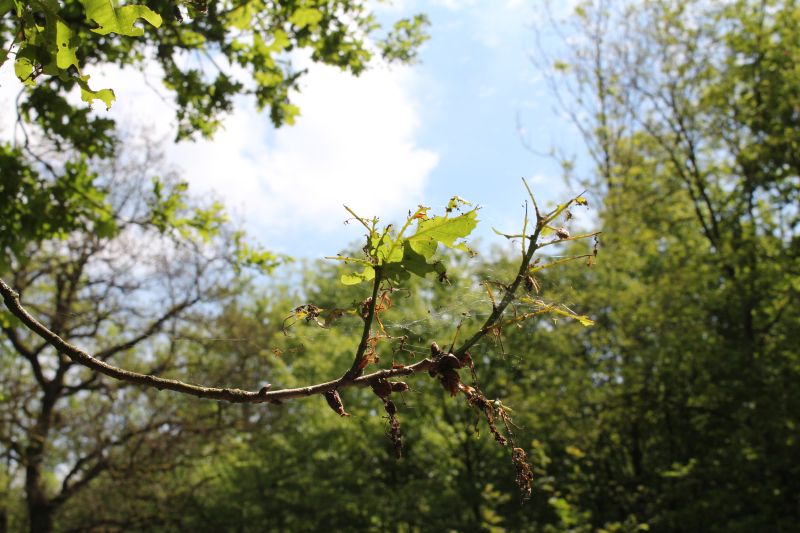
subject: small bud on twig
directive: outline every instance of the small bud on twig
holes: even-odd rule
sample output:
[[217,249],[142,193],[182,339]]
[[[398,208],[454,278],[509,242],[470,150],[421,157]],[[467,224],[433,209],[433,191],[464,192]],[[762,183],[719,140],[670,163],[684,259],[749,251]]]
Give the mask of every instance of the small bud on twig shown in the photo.
[[383,399],[387,397],[391,394],[393,387],[388,381],[384,380],[380,380],[375,382],[371,385],[373,392],[379,397]]
[[433,357],[439,357],[442,353],[442,351],[436,342],[435,341],[431,343],[431,353]]
[[329,406],[338,414],[343,417],[350,416],[345,410],[338,391],[334,389],[335,390],[328,391],[324,393],[325,398]]
[[391,388],[392,392],[404,392],[408,390],[409,386],[404,382],[391,382]]

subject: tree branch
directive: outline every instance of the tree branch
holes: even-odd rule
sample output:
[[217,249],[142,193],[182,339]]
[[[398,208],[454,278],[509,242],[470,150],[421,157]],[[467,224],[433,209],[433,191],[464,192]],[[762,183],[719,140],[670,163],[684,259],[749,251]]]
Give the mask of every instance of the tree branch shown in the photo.
[[364,328],[362,334],[352,366],[345,375],[346,378],[353,379],[361,375],[363,371],[363,365],[362,361],[368,345],[371,330],[371,326],[374,319],[378,296],[379,287],[382,280],[380,267],[374,267],[375,275],[373,285],[372,295],[368,305],[367,315],[364,318]]
[[2,327],[2,331],[6,334],[15,350],[24,358],[29,361],[35,378],[38,384],[43,388],[47,386],[48,382],[43,373],[41,365],[38,358],[38,350],[34,351],[22,343],[18,336],[16,331],[11,327]]
[[158,332],[161,327],[165,322],[174,317],[179,313],[198,302],[201,298],[197,296],[173,307],[150,325],[145,331],[133,338],[127,341],[102,350],[95,355],[96,359],[103,361],[120,352],[125,351],[135,346],[140,342]]
[[[169,390],[202,398],[235,403],[279,403],[284,400],[324,394],[351,386],[367,386],[392,378],[409,375],[431,370],[435,373],[441,358],[439,353],[411,365],[380,370],[363,376],[364,358],[369,345],[372,324],[375,318],[382,275],[380,268],[376,266],[371,298],[362,305],[363,331],[350,369],[340,378],[304,387],[270,390],[271,385],[267,384],[257,391],[229,388],[210,387],[128,370],[109,364],[105,359],[118,352],[130,348],[159,329],[164,322],[199,300],[198,296],[174,307],[153,323],[141,334],[128,341],[102,351],[94,356],[68,342],[35,318],[22,306],[19,295],[0,278],[0,292],[7,308],[29,329],[55,348],[65,359],[120,381],[163,390]],[[538,249],[549,244],[593,236],[597,233],[576,236],[542,244],[538,242],[542,231],[552,220],[576,201],[577,197],[546,214],[540,213],[532,194],[537,219],[535,231],[530,236],[522,235],[523,242],[528,238],[528,246],[522,257],[516,277],[506,288],[499,304],[495,304],[492,311],[481,328],[458,348],[453,354],[458,357],[462,356],[483,337],[497,327],[504,312],[514,299],[518,288],[529,275],[528,271],[534,254]]]
[[126,370],[109,364],[96,358],[61,338],[33,317],[20,303],[18,295],[0,278],[0,290],[5,304],[11,313],[23,322],[23,324],[73,361],[114,379],[163,390],[169,390],[198,397],[234,403],[274,403],[290,399],[307,397],[350,386],[367,386],[380,380],[423,372],[432,368],[435,363],[428,358],[406,367],[381,370],[355,378],[342,378],[306,387],[292,388],[270,391],[266,386],[258,391],[251,391],[234,388],[219,388],[203,386]]
[[546,218],[539,213],[537,207],[537,221],[536,228],[533,234],[528,238],[529,242],[528,248],[522,259],[516,276],[511,284],[506,288],[500,303],[493,308],[492,312],[486,320],[481,328],[469,339],[462,344],[454,353],[458,358],[463,355],[495,326],[509,304],[513,301],[516,291],[527,275],[527,271],[533,256],[539,247],[538,241],[540,234],[546,223]]

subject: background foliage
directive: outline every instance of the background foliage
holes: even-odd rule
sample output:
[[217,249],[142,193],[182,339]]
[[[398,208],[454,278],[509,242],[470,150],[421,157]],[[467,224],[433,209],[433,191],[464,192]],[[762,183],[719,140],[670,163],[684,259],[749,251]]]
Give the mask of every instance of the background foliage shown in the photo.
[[[318,397],[271,406],[225,406],[137,391],[99,388],[83,394],[110,404],[106,419],[84,420],[81,405],[63,402],[43,466],[43,490],[51,496],[63,488],[62,466],[75,458],[76,441],[124,436],[131,417],[167,413],[170,422],[103,455],[108,465],[52,513],[54,530],[238,531],[793,531],[800,520],[799,374],[800,206],[800,7],[791,1],[708,1],[585,2],[559,29],[570,38],[563,57],[548,59],[554,85],[583,133],[594,162],[594,173],[584,181],[604,233],[596,267],[575,263],[537,273],[536,283],[545,297],[590,314],[597,324],[589,329],[565,320],[526,321],[479,345],[472,352],[483,391],[513,408],[516,440],[527,449],[536,476],[532,501],[521,506],[508,458],[470,409],[429,379],[415,379],[397,403],[403,422],[405,457],[397,462],[382,405],[369,390],[349,389],[341,393],[352,417],[340,418]],[[233,373],[241,383],[308,384],[327,378],[349,364],[362,327],[357,316],[342,316],[326,330],[301,319],[285,336],[286,317],[304,301],[328,310],[359,302],[371,269],[310,264],[297,266],[287,282],[264,283],[228,272],[213,292],[216,304],[187,314],[151,341],[151,362],[167,361],[217,384]],[[46,212],[64,183],[83,194],[64,199],[68,220],[31,217],[15,203],[3,204],[3,225],[4,277],[52,261],[62,261],[72,239],[121,237],[120,212],[101,169],[80,158],[105,154],[105,126],[64,100],[60,92],[72,82],[55,75],[28,94],[31,116],[52,143],[67,142],[82,156],[57,166],[44,183],[32,177],[47,167],[19,148],[5,147],[1,187]],[[445,263],[449,285],[433,278],[406,278],[382,319],[394,341],[378,344],[381,361],[408,363],[426,354],[431,339],[447,345],[457,322],[492,311],[481,281],[508,278],[517,258],[504,250]],[[262,47],[281,42],[274,23],[271,37],[237,48],[219,28],[234,13],[252,19],[265,11],[221,3],[188,25],[177,26],[166,5],[151,5],[173,29],[166,33],[146,26],[142,40],[102,40],[86,28],[77,57],[114,62],[137,58],[136,47],[155,46],[166,73],[174,78],[185,132],[211,133],[227,99],[207,96],[213,84],[226,96],[240,90],[218,80],[201,82],[190,73],[171,70],[172,60],[196,32],[233,59],[247,57],[258,75],[274,74]],[[12,441],[28,442],[26,415],[40,406],[36,380],[7,332],[0,345],[2,381],[4,528],[27,528],[26,497]],[[228,230],[217,209],[194,203],[175,182],[145,181],[141,227],[179,242],[215,243]],[[339,62],[358,72],[362,52],[348,47],[325,18],[299,11],[299,3],[268,4],[282,11],[265,18],[294,26],[286,35],[293,46],[309,45],[320,60]],[[289,115],[281,98],[292,77],[283,69],[270,88],[251,88],[280,122]],[[59,268],[37,276],[42,308],[57,294]],[[73,317],[103,309],[77,300]],[[63,135],[52,125],[69,116]],[[376,258],[385,243],[369,242]],[[586,253],[585,244],[559,252]],[[27,251],[46,241],[39,256]],[[110,327],[108,341],[124,333]],[[258,254],[266,267],[276,258]]]

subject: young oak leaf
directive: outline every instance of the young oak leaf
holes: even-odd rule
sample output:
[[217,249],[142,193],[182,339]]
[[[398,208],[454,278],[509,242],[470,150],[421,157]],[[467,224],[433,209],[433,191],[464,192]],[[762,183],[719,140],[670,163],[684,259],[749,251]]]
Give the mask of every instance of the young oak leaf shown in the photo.
[[72,66],[79,67],[78,59],[76,53],[77,52],[78,40],[74,35],[72,29],[60,18],[55,18],[55,38],[56,64],[58,69],[65,70]]
[[366,265],[361,273],[357,273],[343,274],[340,279],[343,285],[355,285],[367,281],[371,281],[375,276],[375,272],[372,266]]
[[579,315],[573,312],[567,308],[563,308],[553,307],[549,311],[555,314],[570,318],[575,320],[579,322],[582,326],[587,327],[594,325],[595,322],[588,317],[583,315]]
[[[444,216],[427,218],[428,207],[420,206],[416,213],[410,214],[407,221],[397,235],[392,235],[390,226],[380,233],[364,221],[356,216],[370,232],[365,250],[370,261],[347,259],[338,257],[332,258],[365,265],[361,272],[348,273],[341,276],[341,282],[346,285],[353,285],[375,279],[376,268],[381,269],[381,279],[396,283],[404,281],[412,275],[423,277],[430,273],[435,273],[442,279],[446,279],[445,268],[441,261],[432,261],[433,257],[440,243],[450,248],[472,253],[469,247],[461,240],[468,236],[477,225],[477,208],[454,217],[449,217],[449,212]],[[411,226],[413,221],[417,221],[415,233],[407,238],[402,237],[406,230]],[[469,204],[456,196],[451,202],[454,208]]]
[[84,7],[87,21],[96,23],[99,27],[91,29],[94,32],[103,35],[114,33],[122,35],[135,37],[144,35],[144,30],[134,25],[139,19],[143,19],[156,28],[160,27],[162,22],[161,16],[144,5],[128,5],[116,9],[112,0],[79,0]]
[[455,210],[459,210],[463,206],[467,206],[472,205],[472,203],[458,196],[454,196],[448,203],[445,210],[448,214]]
[[323,16],[321,12],[317,9],[309,8],[300,8],[291,15],[289,22],[301,29],[310,26],[314,26],[319,23]]
[[384,267],[383,272],[384,278],[394,283],[399,283],[406,280],[412,275],[424,278],[427,274],[434,273],[441,278],[446,276],[446,271],[444,265],[441,261],[437,261],[429,262],[425,257],[414,250],[407,239],[403,244],[403,256],[402,261],[388,264]]
[[100,100],[105,104],[107,109],[110,109],[112,104],[116,99],[114,91],[108,88],[97,90],[91,89],[88,83],[89,76],[87,75],[75,79],[81,89],[81,100],[90,104],[95,100]]
[[450,248],[465,251],[471,251],[465,242],[458,240],[465,238],[473,231],[477,224],[477,207],[456,217],[438,217],[422,220],[418,224],[416,232],[407,239],[414,251],[428,259],[432,257],[440,243]]
[[403,257],[403,253],[402,246],[398,246],[396,241],[392,238],[387,228],[381,235],[375,235],[371,237],[369,241],[370,251],[369,255],[377,259],[379,265],[401,261]]

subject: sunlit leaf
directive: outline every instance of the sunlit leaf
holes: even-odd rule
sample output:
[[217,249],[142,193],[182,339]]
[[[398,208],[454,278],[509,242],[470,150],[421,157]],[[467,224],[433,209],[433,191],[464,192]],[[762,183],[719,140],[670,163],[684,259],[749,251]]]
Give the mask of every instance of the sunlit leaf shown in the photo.
[[111,0],[80,0],[84,7],[86,14],[86,20],[95,23],[99,26],[91,31],[103,35],[114,33],[127,36],[141,36],[145,33],[143,29],[134,25],[139,19],[145,20],[158,29],[162,23],[162,17],[144,5],[130,5],[116,8]]
[[35,64],[34,60],[36,52],[36,47],[32,46],[27,46],[18,52],[14,63],[15,73],[18,79],[28,86],[34,86],[36,85],[34,74]]
[[244,30],[250,26],[254,12],[255,2],[247,2],[228,13],[227,18],[230,25],[237,29]]
[[296,10],[289,19],[288,21],[299,28],[304,28],[308,26],[317,25],[322,18],[322,14],[319,10],[311,8],[301,8]]
[[375,276],[375,269],[371,266],[365,266],[361,273],[357,273],[343,274],[341,277],[341,282],[345,285],[353,285],[361,283],[367,281],[371,281]]
[[449,213],[464,206],[472,205],[472,203],[458,196],[453,196],[448,203],[445,209],[447,213]]
[[419,221],[417,231],[408,239],[415,251],[429,259],[435,253],[438,243],[454,249],[465,251],[471,251],[465,243],[457,241],[466,237],[473,231],[477,224],[477,208],[455,217],[437,217]]
[[69,26],[60,18],[56,20],[56,34],[55,32],[57,54],[56,55],[56,63],[59,69],[67,69],[71,66],[79,67],[77,55],[76,56],[78,42]]
[[567,309],[562,308],[558,307],[552,307],[549,311],[556,314],[573,319],[577,321],[582,325],[586,327],[594,325],[595,322],[586,316],[584,315],[579,315]]
[[552,211],[546,216],[546,222],[548,223],[556,218],[570,206],[572,202],[565,202],[567,203],[560,204]]
[[90,88],[88,84],[89,75],[77,79],[77,81],[81,89],[81,99],[85,102],[90,103],[96,100],[100,100],[105,104],[107,109],[109,109],[116,98],[113,89],[101,89],[96,91]]

